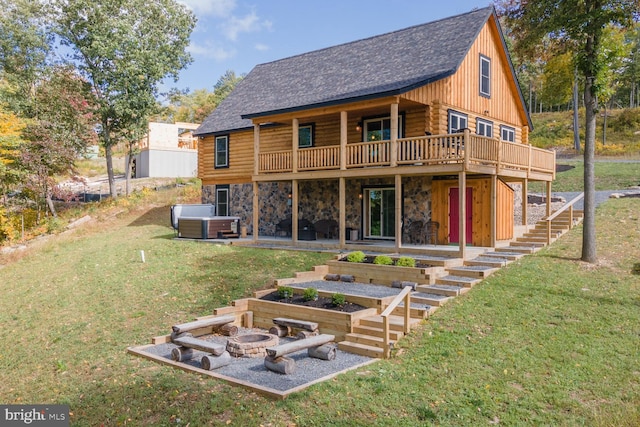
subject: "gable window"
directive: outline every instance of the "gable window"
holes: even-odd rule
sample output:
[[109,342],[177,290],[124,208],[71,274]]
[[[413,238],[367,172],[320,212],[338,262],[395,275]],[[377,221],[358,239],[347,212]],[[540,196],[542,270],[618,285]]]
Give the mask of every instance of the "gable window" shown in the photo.
[[229,151],[228,136],[219,136],[215,138],[215,168],[221,168],[228,167],[229,163]]
[[477,119],[476,122],[476,131],[477,135],[489,137],[493,137],[493,123],[489,121],[481,119]]
[[449,113],[449,120],[448,133],[451,134],[459,132],[463,130],[468,127],[468,116],[465,114],[450,110]]
[[216,214],[219,216],[229,216],[229,185],[223,186],[216,186]]
[[[391,120],[389,115],[385,117],[381,117],[366,119],[363,121],[364,127],[364,141],[372,141],[391,140]],[[397,137],[401,138],[403,134],[403,116],[401,113],[398,117],[398,133]]]
[[491,97],[491,59],[485,56],[480,55],[480,95],[486,97]]
[[515,129],[511,127],[502,125],[500,130],[501,136],[501,140],[505,141],[514,142],[515,142]]
[[305,124],[299,126],[298,133],[299,139],[298,144],[299,148],[303,148],[312,147],[314,142],[314,124]]

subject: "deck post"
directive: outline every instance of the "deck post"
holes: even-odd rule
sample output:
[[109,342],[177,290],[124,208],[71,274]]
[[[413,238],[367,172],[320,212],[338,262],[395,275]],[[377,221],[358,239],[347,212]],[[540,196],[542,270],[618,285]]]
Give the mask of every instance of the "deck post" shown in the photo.
[[471,136],[470,129],[465,127],[464,132],[464,139],[463,143],[464,149],[464,171],[467,171],[469,168],[469,162],[471,151],[471,141],[470,134]]
[[340,114],[340,170],[346,170],[347,158],[347,152],[348,130],[348,115],[346,111],[341,111]]
[[402,183],[402,175],[395,175],[395,250],[399,251],[402,245]]
[[298,172],[298,160],[299,138],[299,120],[295,117],[292,121],[292,170],[293,174]]
[[466,175],[465,171],[461,171],[458,176],[459,186],[459,253],[459,257],[464,260],[466,253]]
[[391,104],[391,114],[390,121],[391,119],[390,128],[391,135],[390,144],[390,167],[397,167],[398,142],[397,144],[398,134],[398,111],[399,105],[397,102]]
[[526,226],[528,223],[528,180],[526,177],[523,181],[522,186],[522,224],[520,225]]
[[346,185],[344,177],[340,177],[339,180],[339,247],[342,249],[346,248]]
[[491,180],[490,196],[491,200],[490,213],[490,242],[491,247],[495,248],[497,240],[497,175],[492,175]]
[[258,175],[259,173],[259,165],[260,143],[260,127],[259,123],[255,123],[254,126],[254,175]]
[[259,185],[257,181],[254,181],[253,184],[253,241],[254,245],[258,242],[259,228]]
[[292,225],[291,223],[292,229],[292,242],[295,247],[297,245],[298,237],[298,180],[294,179],[292,182]]
[[551,215],[551,188],[552,184],[551,181],[547,181],[546,184],[546,215],[547,217]]

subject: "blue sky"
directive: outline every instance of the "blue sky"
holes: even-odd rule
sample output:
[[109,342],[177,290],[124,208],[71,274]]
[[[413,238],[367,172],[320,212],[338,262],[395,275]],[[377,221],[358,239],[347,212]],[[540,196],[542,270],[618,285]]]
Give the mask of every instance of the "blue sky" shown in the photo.
[[[443,2],[432,0],[316,0],[312,1],[298,0],[179,0],[190,8],[198,18],[198,23],[192,34],[190,51],[194,59],[193,63],[180,73],[179,81],[169,86],[192,90],[204,88],[211,90],[220,77],[229,69],[241,75],[248,73],[255,65],[412,26],[463,13],[490,5],[491,0],[452,0]],[[372,60],[383,59],[383,52],[372,52]]]

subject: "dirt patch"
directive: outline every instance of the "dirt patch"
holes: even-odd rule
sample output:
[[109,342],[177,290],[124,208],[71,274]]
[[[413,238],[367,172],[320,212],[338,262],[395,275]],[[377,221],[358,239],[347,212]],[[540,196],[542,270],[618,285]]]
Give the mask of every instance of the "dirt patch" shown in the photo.
[[271,301],[289,304],[325,309],[342,312],[350,313],[359,311],[368,308],[357,304],[346,302],[342,305],[338,306],[333,305],[331,298],[325,297],[320,297],[316,300],[306,301],[302,295],[295,295],[290,298],[280,298],[276,291],[260,297],[261,300]]

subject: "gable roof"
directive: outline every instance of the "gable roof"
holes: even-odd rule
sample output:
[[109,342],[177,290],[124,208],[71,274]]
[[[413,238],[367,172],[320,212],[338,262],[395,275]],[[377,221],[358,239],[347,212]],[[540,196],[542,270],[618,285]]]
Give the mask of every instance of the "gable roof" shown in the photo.
[[459,15],[405,29],[258,65],[241,81],[227,98],[207,117],[196,131],[196,135],[226,132],[253,127],[252,118],[393,95],[397,95],[447,77],[455,73],[486,22],[494,13],[493,7],[487,7]]

